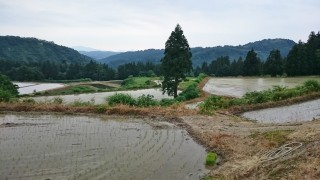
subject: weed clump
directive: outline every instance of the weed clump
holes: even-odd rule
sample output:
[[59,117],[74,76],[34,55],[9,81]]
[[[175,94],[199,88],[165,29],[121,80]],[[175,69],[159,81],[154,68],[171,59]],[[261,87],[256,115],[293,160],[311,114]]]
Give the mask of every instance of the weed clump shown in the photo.
[[128,94],[118,93],[115,94],[107,98],[107,102],[112,106],[117,104],[121,104],[133,106],[136,105],[136,101],[133,97]]
[[211,166],[215,164],[217,159],[217,154],[213,152],[209,152],[206,157],[206,164],[207,166]]

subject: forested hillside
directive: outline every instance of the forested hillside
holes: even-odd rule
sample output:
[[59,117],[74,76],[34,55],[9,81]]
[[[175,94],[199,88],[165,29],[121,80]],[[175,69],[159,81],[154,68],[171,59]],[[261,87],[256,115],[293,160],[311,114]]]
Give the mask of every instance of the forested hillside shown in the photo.
[[[296,45],[294,41],[286,39],[264,39],[266,40],[257,41],[255,42],[237,46],[228,46],[208,47],[204,48],[200,47],[193,48],[191,49],[192,55],[192,59],[194,67],[199,66],[204,62],[210,62],[222,56],[228,56],[232,60],[237,59],[240,57],[245,58],[248,51],[249,51],[253,48],[261,60],[264,61],[266,60],[271,50],[276,49],[280,50],[281,56],[285,57],[293,46]],[[135,51],[122,53],[102,59],[100,61],[107,64],[112,67],[116,67],[122,64],[130,62],[148,62],[159,63],[161,58],[163,57],[164,50],[150,49],[149,50],[139,51]]]
[[79,51],[79,53],[80,53],[87,56],[99,61],[101,59],[109,57],[114,55],[119,54],[119,52],[105,51]]
[[58,45],[52,42],[41,40],[34,38],[25,38],[14,36],[0,36],[0,60],[24,62],[40,62],[47,61],[61,63],[61,62],[74,63],[87,63],[92,59],[88,57],[81,54],[77,51],[73,49],[63,46]]

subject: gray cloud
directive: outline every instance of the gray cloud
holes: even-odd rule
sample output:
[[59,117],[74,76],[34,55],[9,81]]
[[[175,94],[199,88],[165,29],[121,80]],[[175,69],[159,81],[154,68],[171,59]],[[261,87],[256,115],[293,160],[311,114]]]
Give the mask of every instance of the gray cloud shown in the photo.
[[244,0],[240,1],[234,0],[215,1],[211,0],[201,0],[197,1],[185,0],[170,1],[166,0],[151,0],[147,1],[129,0],[118,1],[114,0],[57,0],[53,1],[47,0],[32,0],[28,1],[20,0],[0,1],[0,35],[9,35],[30,36],[44,39],[68,46],[83,45],[106,50],[126,50],[156,48],[163,48],[165,42],[176,24],[180,23],[192,47],[199,46],[236,45],[266,38],[288,38],[296,41],[300,39],[305,41],[310,32],[320,30],[320,1],[316,0]]

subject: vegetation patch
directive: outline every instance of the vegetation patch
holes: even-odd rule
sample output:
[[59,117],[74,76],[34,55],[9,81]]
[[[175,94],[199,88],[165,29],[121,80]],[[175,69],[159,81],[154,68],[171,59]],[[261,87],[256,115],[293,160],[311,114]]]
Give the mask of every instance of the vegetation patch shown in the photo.
[[160,87],[153,81],[159,79],[155,77],[134,77],[130,76],[130,77],[122,81],[120,89],[138,89],[149,88]]
[[212,114],[214,110],[225,109],[233,106],[252,105],[281,101],[296,97],[314,93],[320,93],[320,83],[315,80],[308,80],[302,85],[291,89],[286,87],[276,86],[270,89],[262,91],[255,91],[246,93],[242,98],[228,98],[215,95],[209,96],[204,102],[199,105],[201,114]]
[[215,164],[217,159],[217,154],[213,152],[209,152],[206,157],[206,165],[211,166]]

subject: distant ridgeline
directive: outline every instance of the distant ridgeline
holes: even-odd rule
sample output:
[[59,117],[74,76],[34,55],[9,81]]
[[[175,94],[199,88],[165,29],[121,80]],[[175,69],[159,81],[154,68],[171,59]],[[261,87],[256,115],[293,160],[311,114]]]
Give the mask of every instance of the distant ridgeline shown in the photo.
[[[130,76],[161,76],[161,71],[160,60],[163,56],[164,50],[151,49],[142,51],[126,52],[110,56],[101,60],[96,60],[81,54],[73,49],[57,45],[52,42],[41,40],[34,38],[24,38],[9,36],[0,36],[0,73],[9,76],[11,80],[22,81],[65,80],[76,80],[85,78],[89,78],[93,80],[101,80],[124,79]],[[273,76],[282,75],[294,76],[307,75],[320,75],[320,34],[312,32],[309,36],[307,43],[300,42],[297,44],[291,40],[281,39],[269,39],[255,42],[240,46],[222,46],[207,48],[192,48],[192,57],[194,69],[191,75],[197,76],[200,73],[217,76],[252,76],[269,75]],[[105,53],[99,55],[105,56]]]
[[[227,46],[209,47],[203,48],[201,47],[191,48],[192,55],[192,59],[194,67],[201,66],[203,62],[210,62],[222,56],[229,56],[230,60],[238,59],[240,57],[245,58],[246,54],[253,48],[261,60],[264,61],[266,60],[271,50],[278,49],[283,57],[287,56],[292,47],[296,44],[294,41],[286,39],[264,39],[266,40],[257,41],[255,42],[237,46]],[[148,50],[138,51],[126,52],[104,58],[99,60],[99,61],[107,64],[112,67],[118,67],[119,65],[131,62],[147,62],[160,63],[160,59],[163,57],[164,51],[163,49],[150,49]]]
[[36,62],[41,61],[61,62],[74,63],[88,63],[92,58],[85,56],[81,54],[77,51],[73,49],[63,46],[58,45],[53,42],[51,42],[34,38],[25,38],[14,36],[0,36],[0,60],[21,61],[28,62],[32,61]]

